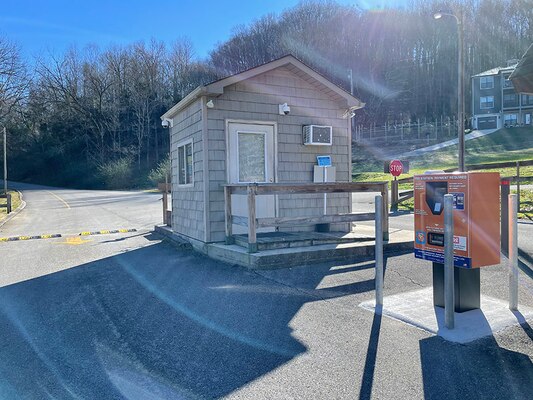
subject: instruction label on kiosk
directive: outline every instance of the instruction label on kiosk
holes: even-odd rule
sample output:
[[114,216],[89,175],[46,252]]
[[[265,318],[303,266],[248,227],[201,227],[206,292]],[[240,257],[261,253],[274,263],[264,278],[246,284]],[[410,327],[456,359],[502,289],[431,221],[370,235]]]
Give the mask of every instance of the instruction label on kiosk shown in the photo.
[[477,173],[444,173],[417,175],[414,177],[415,223],[415,236],[414,251],[415,257],[438,263],[444,263],[444,194],[452,194],[454,198],[453,205],[454,235],[454,263],[456,267],[471,268],[477,268],[482,266],[498,264],[500,260],[499,203],[499,184],[500,178],[498,173]]

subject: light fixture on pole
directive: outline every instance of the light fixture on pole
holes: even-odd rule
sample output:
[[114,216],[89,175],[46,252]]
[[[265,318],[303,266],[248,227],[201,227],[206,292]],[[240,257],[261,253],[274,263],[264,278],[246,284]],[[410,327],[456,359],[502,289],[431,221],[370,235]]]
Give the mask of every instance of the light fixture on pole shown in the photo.
[[461,12],[459,12],[459,16],[453,13],[439,11],[434,14],[434,19],[438,20],[446,16],[454,17],[457,25],[458,39],[458,108],[457,112],[458,116],[458,144],[459,166],[459,171],[465,171],[465,136],[464,120],[465,114],[464,91],[464,64],[463,57],[464,53],[463,24],[463,17]]

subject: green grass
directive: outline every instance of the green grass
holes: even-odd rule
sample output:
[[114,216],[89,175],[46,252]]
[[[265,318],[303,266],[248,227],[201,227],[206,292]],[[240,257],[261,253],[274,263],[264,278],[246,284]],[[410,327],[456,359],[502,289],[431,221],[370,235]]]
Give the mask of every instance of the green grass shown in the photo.
[[[522,211],[518,213],[518,218],[526,218],[533,221],[533,190],[525,190],[521,189],[520,194],[520,211]],[[512,190],[512,193],[517,193],[517,190]]]
[[[492,134],[465,142],[465,160],[467,165],[517,161],[533,159],[533,127],[527,127],[502,129]],[[457,145],[449,147],[420,156],[409,158],[410,164],[410,174],[404,174],[399,178],[404,178],[423,173],[427,170],[442,170],[457,167]],[[373,156],[371,149],[356,147],[354,151],[359,160],[354,160],[353,167],[353,180],[358,182],[381,181],[391,181],[395,179],[389,174],[382,173],[384,161]],[[522,209],[526,213],[520,213],[520,217],[533,218],[533,190],[521,190]],[[499,172],[502,177],[516,175],[516,167],[504,168],[489,168],[483,171]],[[400,204],[398,209],[412,211],[414,207],[413,198]],[[533,176],[533,166],[520,167],[520,176]],[[412,184],[407,183],[399,186],[400,190],[412,190]],[[527,184],[532,182],[522,182]]]
[[[465,160],[467,165],[528,160],[533,159],[533,128],[512,128],[502,129],[492,134],[465,142]],[[429,169],[437,170],[457,167],[457,144],[449,147],[420,156],[409,158],[410,164],[410,173],[402,175],[401,178],[407,177],[422,173]],[[375,159],[369,150],[358,147],[355,151],[360,160],[355,160],[353,165],[354,181],[393,180],[392,175],[382,173],[384,160]],[[501,176],[516,176],[516,168],[498,168],[492,169],[488,168],[487,171],[500,172]],[[533,176],[533,167],[520,167],[520,176]]]
[[[533,128],[528,127],[526,128],[510,128],[502,129],[492,134],[465,142],[465,160],[466,164],[480,164],[498,162],[504,162],[525,160],[533,158]],[[426,168],[429,166],[436,165],[440,167],[450,168],[457,165],[458,155],[458,146],[455,145],[414,158],[411,161],[414,168]]]
[[[14,211],[19,207],[21,203],[21,199],[19,193],[16,191],[9,191],[7,192],[11,194],[12,204],[12,211]],[[0,198],[0,220],[1,220],[6,216],[7,212],[6,204],[6,199],[4,198]]]
[[[515,161],[533,159],[533,127],[522,127],[520,128],[510,128],[502,129],[492,134],[465,142],[465,164],[478,164]],[[458,160],[458,146],[454,145],[416,157],[409,157],[412,173],[419,173],[429,169],[446,169],[456,167]],[[383,162],[388,160],[378,158],[374,155],[373,150],[357,145],[354,149],[354,160],[353,173],[383,171]],[[360,179],[368,180],[363,174]]]

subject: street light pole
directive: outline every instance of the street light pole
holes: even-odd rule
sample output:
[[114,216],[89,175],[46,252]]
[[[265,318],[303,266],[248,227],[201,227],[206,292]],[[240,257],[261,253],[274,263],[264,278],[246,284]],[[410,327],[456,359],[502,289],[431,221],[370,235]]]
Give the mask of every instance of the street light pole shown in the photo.
[[464,123],[465,113],[464,90],[464,45],[463,32],[464,32],[462,11],[457,19],[458,37],[458,115],[459,121],[458,132],[459,171],[465,171],[465,130]]
[[457,25],[458,39],[458,90],[457,88],[458,96],[458,104],[457,108],[458,120],[458,159],[459,157],[458,167],[461,172],[465,171],[465,128],[464,123],[465,113],[464,90],[464,26],[463,15],[461,11],[458,11],[459,16],[452,13],[438,12],[434,14],[434,19],[439,19],[445,16],[450,16],[454,17]]

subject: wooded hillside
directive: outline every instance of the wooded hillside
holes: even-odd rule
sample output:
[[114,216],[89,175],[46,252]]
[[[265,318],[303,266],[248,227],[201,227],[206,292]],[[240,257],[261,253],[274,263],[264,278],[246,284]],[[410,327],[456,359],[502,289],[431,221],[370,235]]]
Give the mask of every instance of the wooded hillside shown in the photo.
[[[267,15],[245,26],[237,27],[232,37],[218,45],[206,60],[198,60],[188,39],[182,39],[169,46],[155,39],[148,42],[102,49],[95,45],[81,50],[73,48],[64,54],[26,62],[20,58],[20,50],[6,36],[0,40],[0,123],[7,125],[11,178],[58,185],[84,187],[120,186],[145,184],[148,172],[164,160],[168,153],[168,132],[161,127],[160,115],[197,86],[291,53],[344,88],[350,90],[349,69],[353,71],[354,94],[368,105],[354,117],[361,123],[380,123],[408,118],[429,118],[455,114],[457,69],[457,28],[454,18],[433,19],[434,12],[440,10],[464,13],[467,95],[470,75],[505,64],[507,60],[520,57],[533,41],[533,0],[468,0],[447,2],[415,0],[408,8],[371,11],[329,2],[304,2],[278,15]],[[467,113],[471,102],[467,96]]]

